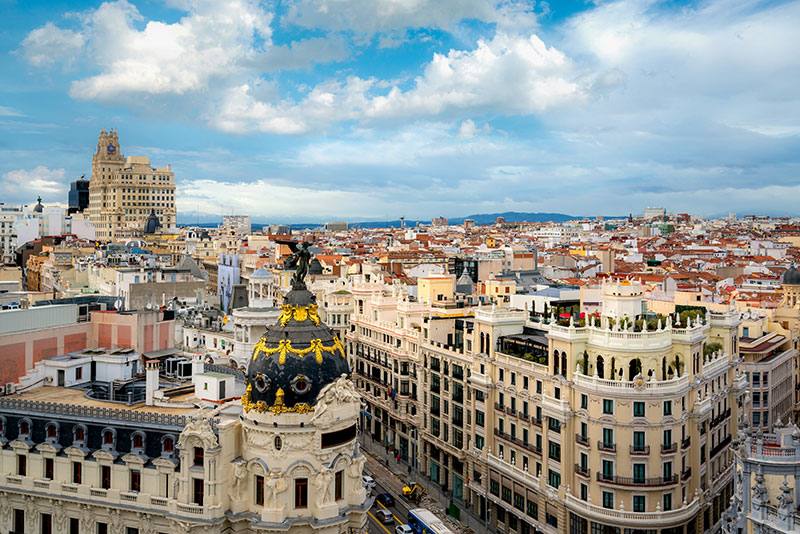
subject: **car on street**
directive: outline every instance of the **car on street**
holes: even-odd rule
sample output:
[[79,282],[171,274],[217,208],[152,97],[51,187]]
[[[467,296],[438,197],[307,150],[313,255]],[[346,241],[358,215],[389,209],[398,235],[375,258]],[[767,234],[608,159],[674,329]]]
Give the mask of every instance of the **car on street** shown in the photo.
[[388,493],[382,493],[376,497],[376,501],[386,507],[394,506],[395,501],[392,495]]
[[413,534],[413,529],[407,524],[399,524],[395,529],[395,534]]
[[371,477],[367,475],[363,475],[362,478],[362,483],[365,488],[369,491],[373,491],[376,485],[376,484],[375,480]]
[[394,517],[391,511],[381,509],[375,512],[377,518],[381,523],[386,524],[392,524],[394,521]]

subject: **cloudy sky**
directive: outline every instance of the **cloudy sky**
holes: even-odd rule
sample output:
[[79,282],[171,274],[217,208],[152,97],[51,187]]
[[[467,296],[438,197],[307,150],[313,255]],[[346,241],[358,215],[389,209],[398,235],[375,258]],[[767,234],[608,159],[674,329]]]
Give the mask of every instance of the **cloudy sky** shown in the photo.
[[154,165],[172,164],[176,176],[179,219],[245,212],[262,221],[314,221],[332,219],[426,218],[506,211],[546,211],[579,215],[639,213],[649,205],[700,215],[760,213],[800,215],[800,2],[725,0],[692,2],[633,0],[604,1],[442,0],[120,0],[111,2],[0,0],[0,202],[28,203],[40,194],[46,202],[65,202],[68,182],[88,172],[99,129],[117,127],[125,155],[148,155]]

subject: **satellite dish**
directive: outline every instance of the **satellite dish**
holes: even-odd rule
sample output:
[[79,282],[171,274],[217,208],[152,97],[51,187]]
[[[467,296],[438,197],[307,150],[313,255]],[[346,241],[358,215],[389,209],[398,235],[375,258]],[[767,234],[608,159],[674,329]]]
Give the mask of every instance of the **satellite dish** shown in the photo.
[[153,309],[153,305],[150,303],[149,302],[146,306],[147,311],[148,310],[152,310]]
[[119,311],[122,307],[122,300],[118,298],[115,302],[115,304],[114,305],[116,310]]

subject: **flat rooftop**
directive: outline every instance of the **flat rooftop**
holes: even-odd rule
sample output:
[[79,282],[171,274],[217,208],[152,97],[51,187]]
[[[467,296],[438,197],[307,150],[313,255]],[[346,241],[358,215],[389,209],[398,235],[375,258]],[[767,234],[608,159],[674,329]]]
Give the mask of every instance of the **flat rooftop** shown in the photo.
[[[146,406],[144,402],[130,406],[123,403],[103,401],[87,398],[85,395],[86,391],[81,389],[52,386],[41,386],[28,391],[12,395],[4,398],[32,401],[46,402],[76,406],[126,410],[127,411],[143,412],[176,415],[186,415],[199,410],[195,408]],[[195,396],[193,390],[170,398],[173,402],[187,402]]]

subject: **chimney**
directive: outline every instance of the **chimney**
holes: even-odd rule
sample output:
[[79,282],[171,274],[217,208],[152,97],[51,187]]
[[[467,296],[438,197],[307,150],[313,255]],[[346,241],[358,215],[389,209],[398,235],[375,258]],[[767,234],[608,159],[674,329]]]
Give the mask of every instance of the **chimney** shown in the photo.
[[193,378],[205,371],[204,366],[204,362],[202,356],[198,354],[194,354],[192,360],[192,376]]
[[159,364],[158,360],[148,360],[146,363],[146,406],[154,406],[154,394],[159,388]]

